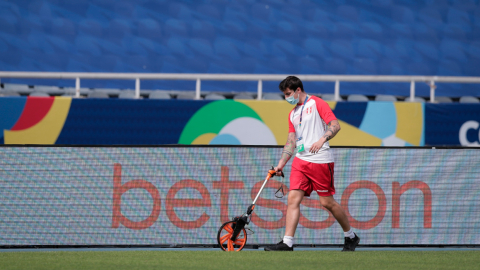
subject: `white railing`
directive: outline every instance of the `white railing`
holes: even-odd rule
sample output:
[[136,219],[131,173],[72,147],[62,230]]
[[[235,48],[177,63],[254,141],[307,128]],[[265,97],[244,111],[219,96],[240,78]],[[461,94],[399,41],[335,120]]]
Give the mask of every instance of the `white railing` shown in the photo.
[[[258,81],[257,92],[257,99],[261,100],[263,88],[263,81],[280,81],[290,75],[254,74],[192,74],[170,73],[91,73],[61,72],[0,72],[0,78],[50,79],[75,79],[76,97],[80,97],[80,79],[107,79],[130,80],[135,80],[135,97],[140,98],[140,80],[189,80],[196,81],[195,98],[200,100],[201,86],[201,81],[209,80],[212,81]],[[480,77],[440,76],[393,76],[357,75],[297,75],[302,81],[335,82],[335,88],[334,90],[335,100],[340,100],[340,82],[406,82],[410,82],[410,101],[413,101],[415,97],[415,83],[421,82],[426,83],[430,86],[430,101],[435,102],[435,93],[436,83],[480,83]]]

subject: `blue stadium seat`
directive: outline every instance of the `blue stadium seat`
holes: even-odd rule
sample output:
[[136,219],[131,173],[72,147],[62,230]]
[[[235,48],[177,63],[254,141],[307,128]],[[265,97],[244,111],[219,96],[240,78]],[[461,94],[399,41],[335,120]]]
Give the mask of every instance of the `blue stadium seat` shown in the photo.
[[351,59],[355,58],[355,54],[353,46],[351,40],[345,39],[344,40],[340,39],[339,40],[335,40],[331,41],[330,46],[330,52],[334,55],[343,58],[347,59]]
[[460,25],[458,26],[466,31],[471,31],[472,27],[473,24],[469,14],[470,10],[461,10],[454,8],[450,8],[447,12],[447,23],[455,25]]
[[343,59],[335,58],[328,58],[324,60],[324,65],[323,69],[329,74],[337,74],[335,75],[343,74],[347,73],[347,65]]
[[316,38],[306,38],[304,42],[303,46],[305,49],[307,55],[309,56],[313,56],[323,58],[328,55],[327,48],[326,50],[325,44],[326,42],[320,39]]
[[338,7],[336,13],[342,20],[349,22],[353,22],[353,23],[357,22],[359,18],[359,14],[358,9],[354,6],[346,5],[342,5]]
[[142,38],[150,39],[154,41],[161,41],[162,37],[162,33],[160,24],[157,21],[150,18],[139,20],[137,26],[138,36]]
[[[247,3],[229,0],[195,1],[92,1],[62,1],[30,1],[28,5],[21,1],[1,1],[0,8],[0,70],[107,72],[155,72],[175,73],[198,72],[227,73],[328,74],[415,75],[440,75],[479,76],[480,49],[477,40],[480,35],[480,4],[478,0],[394,1],[389,0],[335,1],[288,0],[251,1]],[[371,88],[365,84],[354,90],[375,95],[374,91],[392,91],[398,95],[404,95],[402,84],[388,84],[389,89]],[[152,89],[170,87],[177,89],[192,89],[188,82],[152,82]],[[456,91],[456,95],[473,93],[475,85],[464,84],[460,86],[447,86],[441,89]],[[97,82],[98,87],[120,86],[124,88],[132,87],[131,81]],[[232,83],[226,91],[243,91],[243,87]]]
[[467,57],[464,46],[462,46],[461,42],[455,40],[449,39],[444,39],[440,44],[440,50],[441,58],[451,60],[460,63],[464,63],[467,61]]
[[381,44],[374,40],[368,39],[359,39],[357,44],[356,42],[357,48],[356,46],[357,50],[356,56],[360,58],[367,58],[372,60],[376,60],[380,59],[383,53]]
[[349,67],[352,69],[350,69],[352,74],[366,75],[371,74],[376,74],[378,73],[377,68],[377,66],[373,60],[366,58],[356,58],[353,62],[353,66]]
[[332,40],[333,39],[352,39],[357,34],[358,24],[352,23],[340,22],[335,24],[334,31],[331,31],[330,35]]
[[423,62],[424,60],[426,64],[431,65],[429,61],[438,61],[440,53],[438,47],[431,43],[432,42],[422,41],[419,41],[415,42],[414,47],[415,51],[422,56]]
[[108,24],[105,37],[110,41],[114,43],[121,43],[126,36],[130,36],[132,33],[132,24],[130,21],[123,19],[116,18],[112,20],[108,23]]
[[398,22],[403,24],[412,25],[416,22],[415,16],[415,12],[410,8],[405,6],[398,5],[400,6],[393,6],[391,10],[392,10],[392,17],[393,21]]
[[366,22],[360,24],[360,29],[361,37],[364,38],[372,39],[377,40],[382,39],[386,33],[385,33],[383,28],[380,24],[373,22]]
[[408,24],[403,24],[395,23],[390,26],[390,28],[392,32],[390,33],[394,38],[411,39],[413,38],[413,33],[412,28],[415,29],[415,28]]
[[465,29],[464,31],[465,28],[458,24],[447,24],[443,29],[442,34],[443,38],[448,39],[453,39],[457,41],[461,41],[465,40],[467,35]]
[[212,23],[196,20],[192,22],[192,35],[190,35],[194,38],[198,38],[203,39],[212,40],[216,37],[216,33],[215,28]]
[[168,37],[185,37],[188,35],[188,31],[186,22],[181,20],[175,19],[169,19],[165,21],[164,28],[165,35]]
[[237,47],[235,42],[233,39],[225,38],[217,38],[213,43],[214,48],[215,52],[216,55],[230,61],[239,61],[241,58],[241,54]]

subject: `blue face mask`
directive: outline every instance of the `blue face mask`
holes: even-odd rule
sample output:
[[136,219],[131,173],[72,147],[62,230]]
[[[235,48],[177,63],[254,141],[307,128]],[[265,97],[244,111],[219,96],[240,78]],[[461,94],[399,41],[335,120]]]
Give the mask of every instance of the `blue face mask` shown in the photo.
[[291,104],[294,105],[296,105],[299,101],[299,97],[297,98],[293,97],[295,96],[295,91],[294,94],[286,98],[286,101]]

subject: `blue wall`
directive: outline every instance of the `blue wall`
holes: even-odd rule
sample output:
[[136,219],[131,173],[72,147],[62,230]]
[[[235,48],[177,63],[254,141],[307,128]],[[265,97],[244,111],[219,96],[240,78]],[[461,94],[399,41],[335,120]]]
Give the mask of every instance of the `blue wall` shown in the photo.
[[[251,0],[171,1],[128,0],[124,1],[105,0],[65,1],[50,0],[44,1],[9,0],[0,2],[0,70],[13,71],[155,72],[180,73],[245,73],[421,75],[478,76],[480,72],[480,8],[478,0],[398,1],[391,0],[351,1],[275,0],[255,1]],[[382,93],[408,96],[408,84],[347,84],[342,84],[342,94],[361,93]],[[437,95],[451,96],[470,95],[480,96],[477,85],[440,85],[437,90]],[[204,82],[201,87],[205,90],[232,91],[255,91],[256,83],[238,83]],[[194,82],[174,81],[146,81],[141,83],[143,89],[194,89]],[[134,88],[134,82],[116,81],[83,81],[81,86]],[[309,84],[311,92],[333,92],[333,85],[328,83]],[[25,80],[19,82],[74,86],[72,81]],[[276,93],[278,82],[265,83],[264,91]],[[418,85],[417,94],[429,96],[427,85]],[[18,82],[18,80],[2,79],[2,82]]]

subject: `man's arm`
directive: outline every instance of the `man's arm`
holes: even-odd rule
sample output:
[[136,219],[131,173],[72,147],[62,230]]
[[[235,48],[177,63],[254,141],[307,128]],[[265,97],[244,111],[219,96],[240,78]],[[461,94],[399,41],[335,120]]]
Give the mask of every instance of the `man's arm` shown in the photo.
[[289,132],[287,141],[285,145],[280,159],[278,163],[277,167],[275,167],[275,171],[277,172],[277,175],[280,175],[279,171],[281,171],[294,153],[296,146],[296,137],[295,132]]
[[334,137],[340,130],[341,129],[338,120],[332,120],[328,125],[327,130],[322,138],[311,146],[310,151],[311,153],[315,153],[319,151],[322,147],[325,142],[328,141]]

